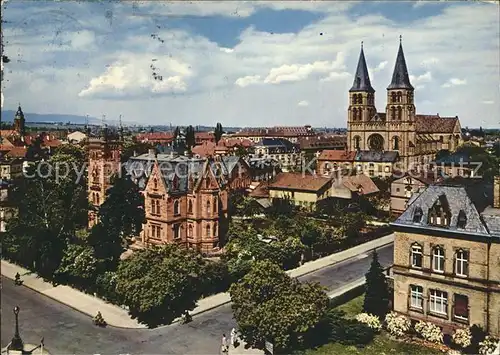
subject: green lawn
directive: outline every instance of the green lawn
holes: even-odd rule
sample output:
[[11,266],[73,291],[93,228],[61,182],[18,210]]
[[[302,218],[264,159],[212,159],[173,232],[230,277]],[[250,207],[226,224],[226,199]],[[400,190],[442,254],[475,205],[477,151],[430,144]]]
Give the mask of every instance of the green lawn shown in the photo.
[[[387,333],[382,332],[374,338],[373,342],[363,348],[358,348],[354,346],[348,346],[337,343],[330,343],[322,346],[316,349],[307,350],[302,354],[306,355],[353,355],[357,354],[366,355],[400,354],[417,355],[438,354],[442,354],[441,352],[414,344],[401,342],[391,339]],[[337,306],[336,309],[344,311],[347,318],[353,318],[362,311],[364,295],[361,295],[344,304]]]

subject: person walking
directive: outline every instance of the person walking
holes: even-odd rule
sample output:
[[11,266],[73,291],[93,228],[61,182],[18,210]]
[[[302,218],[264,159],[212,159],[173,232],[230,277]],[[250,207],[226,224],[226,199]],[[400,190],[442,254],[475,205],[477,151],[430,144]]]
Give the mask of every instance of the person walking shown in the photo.
[[235,328],[232,328],[230,335],[230,340],[231,344],[234,348],[235,345],[236,339],[236,332]]
[[228,352],[228,346],[226,336],[227,335],[223,334],[222,339],[221,349],[223,354],[227,354]]

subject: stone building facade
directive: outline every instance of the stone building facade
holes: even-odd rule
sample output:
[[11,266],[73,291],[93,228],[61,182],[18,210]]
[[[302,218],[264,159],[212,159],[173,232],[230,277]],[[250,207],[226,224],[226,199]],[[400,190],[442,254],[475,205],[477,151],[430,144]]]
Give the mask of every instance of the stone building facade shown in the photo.
[[250,170],[245,161],[235,156],[225,157],[217,157],[213,159],[199,159],[171,154],[158,154],[153,149],[148,153],[132,157],[122,165],[120,161],[120,141],[115,137],[108,136],[104,138],[90,138],[89,143],[88,198],[92,207],[89,213],[89,227],[93,226],[98,220],[98,208],[104,202],[106,190],[111,186],[111,178],[123,169],[122,173],[126,174],[137,184],[144,195],[146,221],[139,237],[133,247],[140,248],[168,243],[174,243],[203,252],[209,253],[219,249],[223,245],[228,219],[228,193],[247,189],[251,182]]
[[396,233],[394,245],[394,310],[416,320],[430,321],[440,326],[447,334],[457,328],[478,325],[494,336],[500,336],[500,210],[487,205],[492,202],[491,188],[481,184],[471,183],[465,186],[431,185],[424,191],[413,195],[406,210],[393,225]]
[[442,117],[438,115],[420,115],[416,113],[414,88],[411,84],[401,42],[400,44],[391,82],[387,88],[387,101],[385,112],[378,112],[375,106],[375,91],[370,81],[363,48],[362,47],[352,88],[349,91],[349,101],[347,125],[348,129],[347,138],[348,150],[353,151],[359,150],[392,151],[398,152],[401,162],[400,170],[408,170],[410,165],[416,166],[429,163],[434,159],[436,152],[442,149],[455,150],[462,142],[460,123],[458,117]]

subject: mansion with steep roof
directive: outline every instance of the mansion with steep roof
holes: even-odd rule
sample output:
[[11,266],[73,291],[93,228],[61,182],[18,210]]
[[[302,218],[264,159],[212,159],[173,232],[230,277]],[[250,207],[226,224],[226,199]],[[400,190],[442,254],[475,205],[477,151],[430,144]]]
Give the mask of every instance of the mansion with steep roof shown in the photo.
[[429,164],[435,157],[436,152],[442,149],[454,150],[462,143],[461,128],[458,116],[452,117],[442,117],[438,115],[422,115],[417,113],[414,101],[414,88],[411,84],[401,42],[400,42],[391,82],[387,88],[387,101],[385,112],[378,112],[375,106],[375,91],[371,84],[363,48],[361,50],[353,84],[349,92],[348,119],[347,123],[348,131],[347,143],[349,151],[380,151],[384,152],[393,151],[398,153],[402,167],[407,169],[411,166]]

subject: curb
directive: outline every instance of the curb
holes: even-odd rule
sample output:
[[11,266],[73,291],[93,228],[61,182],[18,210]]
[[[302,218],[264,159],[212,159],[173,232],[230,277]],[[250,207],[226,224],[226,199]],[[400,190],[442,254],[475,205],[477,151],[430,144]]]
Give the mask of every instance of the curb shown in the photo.
[[[44,293],[38,290],[23,283],[23,284],[19,285],[19,287],[25,287],[43,296],[55,301],[60,304],[62,304],[70,308],[79,312],[80,313],[93,319],[94,315],[92,315],[80,309],[79,309],[72,305],[55,298],[52,296]],[[108,322],[106,327],[122,329],[150,329],[145,326],[129,327],[125,327],[117,325],[114,325]],[[10,280],[14,281],[15,280],[6,275],[2,274],[2,276]]]

